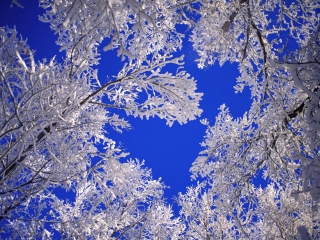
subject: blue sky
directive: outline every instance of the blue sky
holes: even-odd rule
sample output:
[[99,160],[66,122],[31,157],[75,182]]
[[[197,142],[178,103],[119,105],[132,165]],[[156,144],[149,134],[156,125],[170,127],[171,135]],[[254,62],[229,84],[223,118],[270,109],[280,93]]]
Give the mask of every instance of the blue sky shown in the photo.
[[[231,114],[235,117],[241,117],[245,111],[249,110],[251,101],[248,88],[242,94],[235,94],[233,87],[236,82],[236,78],[239,74],[236,64],[225,64],[222,68],[218,65],[211,66],[201,70],[198,69],[195,62],[197,55],[192,49],[192,44],[185,39],[181,54],[185,54],[185,69],[197,80],[198,86],[198,92],[204,92],[203,99],[200,104],[203,113],[201,117],[184,125],[180,125],[176,123],[171,127],[166,126],[165,121],[157,118],[146,120],[136,119],[130,116],[125,118],[131,123],[133,129],[120,134],[112,130],[109,130],[109,137],[122,144],[124,150],[131,153],[129,157],[136,158],[145,160],[145,165],[152,170],[155,179],[161,177],[163,182],[170,188],[165,191],[165,196],[171,204],[172,198],[180,192],[184,192],[187,186],[195,183],[190,180],[189,168],[202,149],[200,144],[205,134],[205,127],[198,121],[203,118],[207,118],[211,124],[214,124],[215,118],[218,112],[218,108],[221,104],[225,103],[230,109]],[[38,8],[38,1],[32,0],[22,0],[18,1],[24,6],[24,10],[14,5],[11,9],[11,0],[2,0],[0,3],[0,27],[7,26],[11,28],[15,26],[17,30],[23,37],[28,39],[28,43],[32,50],[36,50],[35,57],[38,61],[44,58],[50,59],[57,54],[57,59],[62,58],[58,51],[60,49],[54,44],[56,37],[48,24],[39,21],[37,16],[43,14],[43,9]],[[122,64],[115,51],[112,52],[102,53],[102,59],[99,68],[99,77],[102,79],[116,75]]]

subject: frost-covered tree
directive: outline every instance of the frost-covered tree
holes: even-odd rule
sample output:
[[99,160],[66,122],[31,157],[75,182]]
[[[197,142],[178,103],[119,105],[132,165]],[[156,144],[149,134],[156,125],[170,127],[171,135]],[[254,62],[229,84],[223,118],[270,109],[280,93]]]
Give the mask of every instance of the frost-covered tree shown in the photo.
[[319,229],[314,228],[319,222],[319,211],[314,211],[310,197],[307,193],[300,194],[298,198],[293,198],[291,194],[293,190],[291,185],[281,187],[274,184],[270,184],[265,188],[258,188],[253,185],[243,194],[239,198],[239,202],[228,198],[228,195],[222,196],[217,194],[222,194],[219,190],[210,188],[202,183],[188,189],[186,194],[180,194],[177,201],[181,207],[180,216],[182,220],[187,226],[183,234],[187,239],[297,239],[300,235],[299,228],[302,227],[307,230],[307,234],[316,238],[319,236]]
[[[214,64],[217,60],[221,65],[227,61],[238,63],[240,73],[235,90],[240,93],[245,87],[250,87],[252,102],[251,108],[240,118],[234,119],[226,106],[222,105],[213,127],[207,119],[202,121],[208,128],[203,144],[204,149],[191,168],[194,179],[199,175],[207,180],[211,194],[216,198],[211,207],[230,222],[234,214],[233,225],[239,235],[253,239],[272,237],[276,238],[291,239],[299,236],[299,224],[308,231],[309,236],[318,237],[319,219],[311,217],[319,215],[318,205],[320,200],[319,123],[319,102],[320,66],[319,11],[320,3],[316,1],[204,1],[199,8],[187,9],[199,13],[199,21],[195,22],[191,39],[199,56],[199,67]],[[254,179],[263,177],[270,186],[265,190],[257,190]],[[305,202],[298,205],[291,200],[290,195],[295,195],[298,202]],[[269,193],[267,202],[260,191]],[[285,203],[296,208],[288,212]],[[280,218],[276,211],[285,211],[284,216]],[[289,224],[288,214],[292,217],[293,225]],[[273,209],[268,210],[273,204]],[[188,194],[182,198],[187,198]]]
[[31,197],[18,208],[9,215],[7,223],[2,229],[11,233],[13,237],[37,237],[47,239],[59,237],[69,239],[77,238],[84,239],[92,238],[109,239],[179,239],[180,234],[184,227],[178,218],[174,219],[171,208],[166,205],[162,198],[164,186],[159,180],[152,180],[150,169],[142,168],[143,163],[136,160],[131,160],[126,163],[121,163],[116,159],[100,159],[100,161],[90,173],[90,180],[77,181],[76,195],[74,201],[66,201],[65,196],[61,199],[49,189],[40,194]]
[[[0,169],[0,222],[2,230],[15,237],[36,238],[50,238],[58,236],[62,238],[145,239],[228,239],[240,238],[261,239],[306,239],[319,237],[320,160],[319,155],[319,63],[320,59],[319,16],[320,2],[311,0],[232,0],[195,1],[173,0],[40,0],[40,6],[47,10],[40,20],[48,23],[57,36],[57,43],[65,56],[63,63],[52,58],[49,62],[34,61],[34,53],[14,29],[0,28],[0,68],[1,72],[0,133],[1,162]],[[153,180],[149,170],[138,160],[122,161],[127,156],[106,133],[106,124],[118,131],[131,127],[129,123],[114,113],[112,109],[121,109],[128,115],[143,118],[158,116],[171,125],[175,122],[184,123],[200,115],[199,102],[203,94],[197,93],[194,79],[182,69],[183,57],[173,57],[173,53],[182,47],[182,35],[174,28],[178,24],[187,24],[192,31],[190,40],[199,56],[198,63],[199,68],[216,63],[235,62],[239,65],[240,76],[235,87],[238,93],[248,86],[251,90],[252,106],[242,117],[234,120],[226,105],[222,105],[214,125],[210,125],[208,120],[202,120],[207,129],[202,151],[191,168],[192,177],[202,176],[202,182],[177,198],[177,202],[181,206],[180,217],[174,219],[170,208],[162,198],[164,185],[158,180]],[[115,48],[125,64],[117,76],[107,81],[98,81],[99,47],[107,51]],[[269,184],[265,189],[257,187],[254,180],[261,177]],[[166,72],[166,64],[173,64],[178,67],[174,74]],[[60,199],[60,190],[74,193],[67,199]],[[97,144],[103,144],[105,151],[98,151]],[[103,41],[109,43],[101,47]]]
[[[48,23],[58,36],[57,43],[65,53],[64,62],[57,62],[54,57],[48,62],[37,62],[34,58],[34,52],[18,34],[15,29],[0,28],[0,67],[1,71],[0,134],[1,159],[0,172],[0,222],[2,232],[17,237],[34,238],[39,237],[48,238],[56,234],[68,238],[86,238],[99,236],[104,239],[111,238],[176,238],[181,228],[178,219],[173,220],[170,207],[166,206],[162,198],[164,185],[158,180],[152,180],[149,170],[145,169],[139,161],[121,161],[126,155],[107,134],[105,126],[107,124],[119,132],[130,127],[129,123],[113,112],[114,108],[121,109],[128,115],[144,118],[157,116],[163,119],[171,126],[174,122],[185,123],[200,115],[199,102],[202,94],[196,92],[196,85],[194,79],[182,69],[183,57],[173,58],[170,53],[181,46],[181,38],[174,30],[175,11],[168,11],[171,2],[101,1],[40,1],[40,5],[47,10],[41,20]],[[104,50],[118,48],[118,53],[125,61],[122,69],[116,77],[105,82],[99,82],[96,66],[99,62],[98,46],[106,38],[111,38],[111,42]],[[58,192],[62,189],[73,192],[77,197],[61,200]],[[167,72],[164,68],[168,63],[178,66],[174,74]],[[104,146],[105,152],[98,151],[98,144]]]
[[231,217],[229,212],[224,210],[225,215],[221,213],[224,212],[217,208],[216,199],[217,199],[213,191],[206,190],[206,186],[203,182],[194,187],[188,187],[185,194],[180,193],[177,199],[177,203],[181,206],[180,215],[181,219],[186,225],[183,235],[186,239],[236,239],[236,229],[234,225],[234,219]]

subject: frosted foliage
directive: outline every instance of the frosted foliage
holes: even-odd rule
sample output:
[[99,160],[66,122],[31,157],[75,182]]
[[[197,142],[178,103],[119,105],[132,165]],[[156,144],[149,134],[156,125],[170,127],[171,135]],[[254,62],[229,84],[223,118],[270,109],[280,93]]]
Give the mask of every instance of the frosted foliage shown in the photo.
[[274,56],[275,51],[286,44],[285,36],[290,33],[291,41],[295,42],[299,42],[301,38],[307,39],[309,32],[314,30],[318,22],[315,10],[320,4],[316,1],[280,1],[276,0],[268,1],[261,1],[239,0],[235,1],[219,0],[217,1],[200,1],[201,7],[195,11],[200,15],[200,20],[195,23],[191,40],[194,44],[194,49],[199,53],[198,66],[201,68],[208,64],[211,65],[218,61],[221,65],[227,61],[234,62],[238,62],[245,65],[249,68],[253,67],[258,68],[256,72],[259,72],[263,65],[267,63],[268,59]]
[[320,224],[319,214],[319,210],[313,211],[313,204],[310,200],[309,194],[304,193],[296,196],[293,198],[291,194],[294,189],[289,185],[285,188],[276,186],[271,184],[265,190],[259,189],[256,190],[257,197],[259,200],[259,206],[256,211],[256,214],[262,218],[255,224],[259,230],[259,235],[261,239],[272,238],[294,239],[301,235],[299,232],[299,227],[304,226],[307,230],[308,237],[315,236],[313,237],[319,236],[319,229],[313,227]]
[[194,239],[239,239],[243,238],[248,239],[300,239],[299,227],[302,226],[306,229],[305,236],[319,236],[319,230],[313,227],[319,224],[319,211],[312,211],[312,203],[309,198],[308,194],[301,194],[294,199],[290,194],[292,190],[291,186],[284,188],[271,184],[266,189],[257,188],[252,185],[249,187],[254,191],[247,193],[251,195],[242,194],[240,201],[233,202],[232,199],[223,196],[216,188],[205,190],[206,186],[203,184],[199,184],[195,187],[188,188],[186,194],[180,194],[177,201],[181,207],[180,214],[187,227],[184,233],[187,238]]
[[175,11],[173,0],[158,1],[114,0],[109,1],[97,0],[56,1],[48,0],[41,0],[40,5],[48,11],[39,19],[45,22],[49,22],[51,27],[58,35],[57,45],[61,46],[61,50],[66,50],[68,56],[81,60],[77,56],[77,52],[86,52],[90,51],[90,55],[94,56],[97,52],[97,44],[101,43],[105,38],[111,40],[104,48],[105,51],[116,48],[118,51],[118,55],[126,56],[130,59],[144,59],[148,54],[161,51],[173,51],[181,48],[181,35],[175,31],[174,26],[178,17]]
[[[98,237],[102,239],[109,239],[120,236],[126,239],[131,238],[150,238],[154,235],[161,235],[167,238],[173,236],[171,229],[175,227],[179,224],[178,220],[171,221],[172,216],[172,212],[170,208],[165,206],[161,199],[163,192],[163,185],[158,181],[152,180],[151,175],[149,170],[141,168],[142,164],[137,161],[131,160],[129,162],[121,164],[117,161],[109,161],[102,165],[103,171],[96,169],[92,174],[93,179],[96,183],[95,187],[85,182],[78,191],[75,202],[71,205],[65,203],[53,206],[54,214],[61,219],[61,223],[54,225],[54,228],[68,236],[76,236],[82,238],[87,238],[91,236]],[[155,225],[154,218],[155,212],[162,213],[162,217],[157,217],[157,225]],[[167,232],[161,231],[167,229]],[[152,224],[152,228],[148,227]]]
[[[178,219],[173,219],[172,210],[161,200],[164,186],[158,181],[152,179],[150,170],[141,167],[144,164],[136,160],[130,160],[125,163],[119,163],[116,158],[112,159],[107,156],[103,156],[95,168],[90,170],[89,174],[91,181],[82,181],[78,182],[78,188],[74,202],[69,202],[58,198],[53,194],[48,192],[40,197],[36,196],[29,199],[23,206],[25,211],[32,220],[31,224],[20,219],[11,219],[7,227],[15,234],[16,233],[22,236],[40,236],[46,239],[53,237],[56,232],[59,232],[61,237],[68,239],[77,238],[86,238],[112,239],[119,238],[130,239],[135,238],[150,239],[157,235],[160,239],[178,239],[179,231],[181,224]],[[50,209],[49,213],[43,217],[41,213],[47,211]],[[52,231],[45,230],[50,226]],[[95,182],[94,185],[89,182]]]
[[[7,30],[0,28],[1,54],[0,64],[1,72],[1,100],[0,104],[1,154],[1,216],[5,215],[7,211],[24,201],[30,195],[35,194],[51,184],[62,183],[65,188],[70,188],[70,178],[84,171],[87,167],[89,154],[97,151],[94,145],[89,143],[96,132],[97,136],[102,133],[102,126],[109,120],[111,124],[127,126],[126,121],[117,120],[113,115],[107,116],[100,106],[90,105],[85,106],[81,102],[84,96],[90,94],[90,89],[94,84],[93,80],[96,76],[96,72],[89,68],[85,69],[73,76],[73,81],[70,81],[68,67],[64,64],[57,64],[53,58],[49,63],[34,63],[33,53],[23,40],[16,39],[16,30]],[[108,141],[104,136],[103,141]]]
[[[253,185],[254,179],[261,175],[268,182],[276,183],[279,188],[288,188],[283,192],[279,190],[269,194],[279,195],[279,199],[287,198],[291,201],[290,205],[297,203],[287,195],[294,194],[304,199],[308,203],[306,207],[300,209],[298,203],[297,208],[300,213],[296,217],[304,220],[298,224],[304,225],[308,222],[308,230],[311,236],[319,236],[312,229],[319,224],[319,220],[305,220],[312,216],[317,216],[319,201],[319,181],[320,177],[319,170],[320,165],[318,153],[319,145],[319,125],[316,115],[319,99],[317,95],[319,80],[318,76],[311,79],[303,76],[302,72],[306,71],[313,76],[313,71],[318,71],[319,67],[314,65],[294,64],[288,59],[288,63],[275,63],[273,75],[268,78],[275,82],[268,81],[268,88],[260,86],[263,90],[253,101],[250,111],[241,118],[233,119],[227,107],[223,105],[220,108],[220,112],[216,119],[214,126],[210,126],[206,120],[202,122],[208,126],[205,139],[202,145],[205,149],[195,161],[191,169],[194,179],[198,175],[211,180],[209,185],[222,202],[229,201],[234,204],[239,203],[250,196],[250,203],[254,202],[251,195],[256,194]],[[284,222],[282,227],[274,226],[280,230],[279,236],[288,236],[282,238],[289,239],[294,239],[298,225],[294,225],[288,234],[284,230],[288,225]],[[262,225],[258,225],[260,230],[266,229],[264,225],[271,227],[265,220],[261,220]],[[268,216],[268,212],[264,206],[261,215]],[[259,195],[256,202],[261,203],[263,195]],[[269,236],[270,232],[275,233],[271,230],[264,233]],[[258,211],[253,207],[255,213]]]
[[[187,72],[182,69],[183,57],[173,57],[168,53],[180,47],[180,36],[170,35],[173,30],[172,19],[176,11],[171,17],[169,2],[157,2],[141,3],[133,1],[122,2],[40,1],[40,5],[51,10],[41,19],[49,22],[58,35],[58,43],[66,55],[60,64],[53,57],[50,61],[35,62],[34,53],[14,29],[0,28],[0,67],[1,71],[0,132],[1,163],[0,168],[0,220],[5,232],[14,236],[26,236],[26,238],[51,238],[52,236],[89,238],[99,236],[104,239],[122,236],[129,238],[177,238],[184,226],[178,218],[174,219],[171,209],[162,199],[164,186],[157,180],[152,180],[150,171],[144,168],[139,161],[130,161],[124,164],[126,155],[108,135],[107,129],[112,128],[118,132],[130,128],[130,124],[113,112],[114,108],[121,110],[128,115],[144,118],[157,116],[166,121],[169,126],[176,122],[184,124],[200,115],[199,102],[203,94],[196,92],[196,82]],[[92,67],[99,62],[98,47],[103,38],[113,37],[111,43],[112,47],[119,47],[119,51],[130,59],[124,63],[120,73],[103,83],[99,82],[97,70]],[[76,194],[76,199],[62,200],[59,191],[70,191],[71,196]],[[176,66],[175,73],[168,72],[164,67],[168,64]],[[156,28],[160,38],[150,40],[150,36],[155,34]],[[110,208],[110,213],[104,212],[106,208]],[[142,41],[133,39],[140,37]]]
[[[229,207],[228,211],[239,215],[241,221],[235,221],[237,232],[251,239],[281,238],[290,239],[306,236],[317,239],[319,235],[319,221],[317,217],[320,197],[319,126],[319,63],[320,57],[319,36],[319,3],[315,1],[229,1],[225,3],[217,1],[213,3],[203,3],[198,12],[202,16],[196,24],[192,40],[200,56],[199,65],[212,64],[217,60],[222,64],[227,61],[238,62],[241,75],[237,80],[236,92],[242,92],[245,87],[250,87],[252,102],[250,109],[240,118],[233,118],[227,106],[223,104],[213,126],[205,119],[201,122],[207,126],[205,138],[201,145],[204,149],[192,165],[191,170],[193,178],[201,177],[206,180],[212,194],[217,200],[211,204],[222,216],[227,217],[224,205]],[[255,185],[259,177],[269,185],[266,189],[257,189]],[[264,198],[265,194],[269,194],[268,199]]]
[[[281,0],[219,0],[215,1],[135,0],[41,0],[39,5],[47,11],[39,20],[49,23],[56,36],[63,55],[61,63],[54,60],[38,62],[34,60],[34,52],[14,29],[0,28],[0,215],[1,237],[9,235],[14,239],[50,239],[54,238],[81,239],[319,239],[319,203],[320,199],[319,74],[320,65],[319,2],[311,0],[297,1]],[[185,23],[191,32],[190,39],[199,57],[197,61],[200,68],[216,63],[237,62],[240,75],[236,80],[235,91],[241,93],[247,86],[251,92],[251,107],[242,117],[234,118],[226,105],[221,105],[214,124],[205,118],[201,121],[207,128],[200,154],[191,167],[192,178],[200,181],[193,187],[188,187],[185,194],[180,193],[176,200],[180,207],[180,216],[176,217],[163,198],[164,184],[152,178],[151,171],[139,160],[127,159],[127,155],[108,134],[107,129],[120,133],[131,125],[114,112],[122,111],[126,115],[142,118],[159,117],[170,126],[176,122],[183,124],[195,119],[202,113],[199,104],[203,94],[197,92],[196,81],[183,68],[183,56],[177,57],[176,51],[182,47],[182,36],[175,27]],[[100,83],[96,66],[104,55],[100,51],[103,47],[105,51],[116,49],[124,64],[117,75]],[[263,187],[257,185],[258,180],[267,186]],[[16,0],[12,4],[23,6]]]
[[199,103],[203,93],[195,93],[196,85],[194,81],[186,71],[178,68],[175,75],[167,72],[163,72],[162,68],[167,64],[172,63],[178,65],[183,65],[182,58],[173,59],[172,57],[168,58],[159,56],[155,56],[150,60],[143,62],[137,70],[136,65],[126,65],[119,74],[118,77],[121,81],[109,88],[107,94],[108,98],[120,107],[125,108],[127,113],[136,117],[147,118],[155,116],[165,119],[170,126],[176,121],[181,124],[185,123],[189,120],[194,120],[196,116],[200,116],[202,110],[199,109]]
[[216,208],[215,203],[214,197],[211,191],[206,192],[204,186],[198,185],[199,186],[187,188],[186,194],[180,194],[176,202],[181,206],[180,215],[181,219],[185,222],[187,227],[184,233],[187,239],[236,239],[236,229],[234,225],[234,219],[230,218],[227,212],[220,212],[224,214],[219,214],[219,209]]

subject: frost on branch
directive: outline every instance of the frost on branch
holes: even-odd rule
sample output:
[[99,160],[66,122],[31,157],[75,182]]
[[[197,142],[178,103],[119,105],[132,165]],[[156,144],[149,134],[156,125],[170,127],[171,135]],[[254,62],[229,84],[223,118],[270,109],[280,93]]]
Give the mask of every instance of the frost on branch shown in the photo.
[[313,213],[312,206],[308,194],[301,194],[297,199],[291,198],[292,184],[285,187],[272,183],[264,189],[250,186],[253,191],[242,194],[240,201],[235,201],[229,198],[229,194],[221,192],[216,188],[210,188],[203,182],[194,187],[188,187],[186,194],[180,194],[176,201],[181,207],[180,216],[187,226],[185,230],[184,234],[195,239],[213,239],[239,239],[243,238],[250,239],[275,239],[279,238],[286,239],[299,239],[300,234],[299,227],[303,225],[307,229],[305,233],[311,236],[318,236],[319,230],[314,228],[319,222],[319,211]]
[[[224,38],[229,32],[233,32],[243,26],[250,31],[248,40],[242,41],[243,34],[234,39],[231,34],[229,45],[223,44],[228,41],[212,42],[213,45],[220,43],[218,51],[206,41],[199,42],[214,52],[202,51],[200,45],[195,45],[201,53],[209,53],[203,57],[213,64],[216,59],[221,63],[228,61],[238,61],[241,75],[237,80],[236,92],[240,92],[246,87],[250,88],[252,101],[251,108],[243,117],[234,119],[226,106],[222,105],[214,125],[210,126],[204,121],[207,126],[206,136],[202,145],[204,149],[190,168],[194,178],[198,176],[204,177],[217,200],[215,206],[220,209],[222,215],[228,216],[223,204],[228,203],[229,211],[239,213],[238,207],[244,202],[248,204],[245,208],[244,214],[236,221],[238,230],[248,238],[257,239],[251,232],[261,232],[264,236],[273,234],[288,239],[300,236],[297,229],[300,225],[306,227],[310,236],[318,238],[319,219],[317,219],[320,193],[319,189],[319,112],[319,18],[317,14],[320,4],[313,1],[290,3],[286,1],[280,2],[272,1],[262,2],[257,5],[252,1],[233,1],[226,4],[227,8],[235,7],[229,12],[219,14],[220,8],[213,10],[216,15],[226,14],[226,18],[220,23],[223,29],[220,35],[209,34],[208,37],[214,36]],[[292,214],[298,224],[286,229],[290,224],[287,218],[273,226],[270,222],[281,218],[273,215],[267,209],[272,206],[263,205],[263,201],[273,203],[280,209],[285,205],[297,207]],[[261,178],[270,186],[261,194],[257,194],[256,183]],[[256,206],[261,206],[258,224],[251,222],[251,211],[258,212]],[[267,191],[270,195],[266,201],[262,198]],[[288,46],[290,41],[298,45],[294,48]],[[219,19],[201,18],[205,21],[214,21]],[[204,5],[203,13],[211,14]],[[265,15],[272,10],[272,18]],[[257,226],[256,230],[252,230],[251,224]],[[241,50],[245,51],[243,55],[237,55]],[[199,26],[198,30],[208,32]]]
[[[19,39],[15,30],[1,29],[0,62],[1,73],[0,140],[1,144],[0,181],[0,222],[5,230],[15,237],[54,238],[55,234],[63,238],[147,238],[151,239],[214,238],[243,238],[254,239],[275,238],[292,239],[309,236],[319,236],[319,108],[319,22],[317,1],[255,1],[247,0],[225,1],[139,1],[135,0],[111,1],[51,1],[43,0],[39,4],[47,10],[41,20],[49,23],[58,36],[58,44],[66,54],[64,62],[58,63],[53,59],[49,62],[35,62],[33,53],[23,40]],[[127,114],[142,118],[156,116],[165,119],[170,126],[175,122],[184,123],[200,115],[199,103],[202,94],[196,92],[196,83],[182,68],[182,58],[172,58],[171,53],[181,47],[181,35],[174,30],[175,24],[188,22],[193,32],[191,39],[199,56],[199,68],[218,61],[221,65],[227,61],[239,63],[240,76],[237,80],[236,91],[241,92],[246,86],[251,89],[252,104],[250,110],[240,118],[234,119],[226,106],[222,105],[213,127],[206,120],[207,130],[202,151],[191,168],[194,178],[200,175],[205,180],[195,187],[189,188],[186,194],[180,194],[177,200],[181,207],[181,217],[173,220],[171,208],[166,206],[162,197],[164,185],[158,180],[153,180],[149,171],[137,160],[122,161],[126,154],[108,137],[104,127],[106,123],[119,132],[131,125],[110,110],[115,108],[124,110]],[[99,62],[98,46],[104,41],[108,42],[104,50],[117,49],[119,55],[126,61],[118,76],[105,83],[99,82],[94,66]],[[56,190],[69,191],[77,195],[69,201],[62,200]],[[269,185],[266,189],[256,186],[256,178],[263,178]],[[176,73],[168,73],[165,64],[176,64]],[[106,151],[98,151],[97,146],[101,142]]]
[[86,98],[96,86],[96,71],[88,67],[78,67],[78,72],[70,77],[70,66],[68,61],[60,65],[53,59],[48,63],[42,62],[36,63],[33,58],[33,51],[26,45],[25,41],[19,39],[15,30],[0,28],[1,52],[0,58],[1,78],[0,126],[1,154],[0,177],[1,187],[1,218],[10,216],[11,211],[17,208],[31,196],[35,195],[48,187],[61,186],[67,189],[72,188],[72,182],[78,178],[91,165],[89,156],[97,153],[96,146],[92,143],[102,141],[106,143],[110,141],[105,135],[105,131],[102,127],[107,122],[117,128],[128,127],[128,124],[111,113],[102,106],[91,104],[84,104]]
[[198,10],[194,9],[201,17],[194,25],[192,32],[191,40],[194,48],[198,53],[199,57],[198,62],[198,66],[202,68],[207,65],[213,65],[217,60],[221,66],[228,61],[233,62],[237,62],[246,67],[247,70],[252,72],[252,77],[267,70],[269,59],[273,58],[279,50],[285,48],[288,43],[295,44],[309,40],[309,34],[316,29],[318,22],[318,17],[315,9],[319,8],[319,3],[316,1],[294,1],[290,0],[278,1],[255,1],[245,0],[231,1],[223,0],[221,1],[198,1],[202,4]]
[[[120,236],[127,239],[137,238],[139,236],[145,238],[155,236],[169,237],[172,233],[171,229],[180,223],[175,220],[171,220],[172,216],[172,212],[170,208],[166,207],[161,199],[164,186],[157,180],[153,180],[151,176],[151,171],[141,166],[144,164],[136,160],[130,160],[124,164],[115,159],[108,159],[103,156],[100,163],[89,174],[90,181],[84,181],[78,189],[76,198],[74,204],[69,204],[63,203],[59,204],[55,203],[52,207],[57,218],[61,218],[61,222],[53,226],[57,231],[63,233],[67,237],[76,236],[81,238],[98,237],[105,239],[109,239]],[[159,215],[157,223],[153,222],[154,215],[154,211],[158,211]],[[169,230],[161,232],[161,228]],[[151,228],[147,227],[150,223],[153,227]],[[166,215],[161,216],[161,212]],[[94,185],[89,182],[94,182]]]
[[[81,236],[93,236],[97,233],[110,238],[120,234],[130,239],[137,235],[149,237],[176,238],[184,227],[178,219],[172,219],[172,212],[162,199],[162,184],[152,179],[140,163],[120,163],[120,159],[126,156],[107,135],[105,124],[109,125],[118,132],[130,127],[129,123],[112,112],[113,108],[123,109],[127,114],[142,117],[158,116],[166,120],[170,126],[176,121],[182,124],[200,115],[199,103],[202,94],[196,92],[196,83],[182,68],[182,58],[173,58],[167,53],[176,48],[168,42],[170,51],[152,52],[140,53],[146,58],[132,59],[127,62],[116,78],[103,84],[98,80],[97,71],[93,67],[98,61],[97,46],[102,40],[97,34],[77,37],[77,30],[67,23],[59,24],[68,26],[57,31],[59,35],[58,43],[65,40],[61,47],[65,49],[67,56],[62,63],[56,62],[54,58],[48,62],[36,62],[32,51],[23,39],[18,38],[15,30],[1,28],[0,62],[1,74],[1,118],[0,132],[1,149],[0,182],[0,220],[7,232],[15,236],[27,236],[49,238],[56,234],[64,237]],[[77,193],[76,202],[65,203],[56,193],[57,190]],[[123,213],[119,215],[119,223],[108,216],[101,220],[101,212],[110,206],[114,207],[113,212]],[[175,75],[166,71],[165,64],[174,64],[178,66]],[[133,200],[128,207],[120,199],[120,192],[125,199],[131,194]],[[106,147],[103,153],[96,148],[98,143]],[[82,12],[71,7],[70,14]],[[57,15],[49,15],[51,20],[58,21]],[[101,228],[103,224],[111,224],[107,229]],[[101,225],[94,225],[97,229],[89,229],[92,223]],[[121,174],[111,176],[121,169]],[[138,193],[125,192],[135,189]],[[89,214],[85,206],[92,210]],[[129,183],[138,185],[128,187]],[[144,182],[146,190],[142,191]],[[62,14],[65,9],[56,14]],[[81,3],[75,0],[74,4]]]
[[67,55],[70,56],[79,52],[87,52],[97,54],[97,44],[100,44],[104,39],[109,38],[111,43],[104,47],[105,51],[111,49],[118,49],[118,55],[125,56],[131,59],[144,59],[148,54],[163,51],[174,51],[181,48],[181,35],[175,31],[174,27],[178,17],[174,7],[174,1],[169,0],[161,1],[154,1],[150,0],[144,1],[129,0],[107,1],[96,0],[92,1],[87,0],[65,1],[46,1],[40,1],[40,5],[48,11],[40,18],[42,21],[50,23],[51,27],[58,35],[58,45],[61,46],[61,50],[67,50]]
[[236,239],[236,234],[235,227],[233,223],[235,221],[229,216],[231,215],[226,216],[222,214],[219,214],[219,209],[216,208],[216,203],[215,198],[212,194],[212,191],[206,191],[203,183],[198,185],[195,187],[188,187],[186,194],[180,194],[176,200],[181,208],[180,212],[180,216],[183,221],[186,225],[184,235],[192,239]]
[[[90,68],[78,67],[79,73],[71,76],[69,61],[59,64],[52,60],[48,63],[34,61],[32,52],[23,40],[19,39],[15,30],[0,28],[1,54],[0,62],[1,72],[1,159],[0,218],[2,229],[13,237],[30,236],[37,238],[51,238],[57,235],[65,238],[78,237],[83,238],[100,236],[105,239],[120,235],[129,239],[138,237],[149,238],[158,237],[166,239],[172,237],[178,238],[181,223],[176,219],[172,219],[172,211],[162,199],[164,185],[159,181],[151,179],[151,171],[142,167],[143,163],[132,160],[122,164],[119,160],[127,155],[116,147],[114,142],[106,137],[103,127],[106,122],[119,129],[128,127],[127,123],[109,112],[104,105],[96,104],[97,100],[101,97],[95,71]],[[61,199],[54,190],[63,188],[76,193],[75,201],[68,202]],[[104,142],[106,152],[98,152],[95,143]]]
[[[118,80],[108,86],[106,93],[111,102],[120,107],[125,109],[126,113],[136,117],[147,118],[157,116],[162,119],[166,120],[169,127],[176,121],[182,124],[194,119],[201,114],[202,110],[199,107],[199,102],[203,94],[195,92],[197,88],[195,80],[185,71],[181,68],[183,57],[177,58],[173,58],[170,56],[164,56],[154,55],[151,60],[146,61],[137,66],[136,64],[126,64],[117,77]],[[177,69],[175,74],[164,72],[165,66],[169,64],[177,65]]]
[[[137,160],[130,160],[124,163],[120,163],[118,157],[114,155],[106,154],[97,161],[94,167],[87,172],[86,178],[77,182],[77,191],[75,200],[71,202],[66,199],[60,199],[49,191],[42,195],[31,197],[29,201],[24,204],[20,212],[24,211],[25,215],[24,219],[10,219],[9,224],[5,226],[6,230],[18,235],[39,237],[60,236],[67,239],[75,237],[80,238],[91,238],[112,239],[120,237],[127,239],[132,239],[139,238],[148,239],[157,237],[161,239],[179,239],[180,230],[183,226],[178,219],[173,219],[173,214],[171,208],[166,206],[162,198],[164,186],[159,180],[153,180],[151,176],[151,171],[142,167],[144,163]],[[111,153],[108,148],[106,153]],[[42,214],[46,212],[50,212],[47,214]],[[28,219],[32,221],[23,221]]]
[[195,93],[196,88],[195,81],[183,70],[178,68],[176,73],[167,73],[164,67],[170,63],[183,66],[182,58],[173,59],[169,54],[181,47],[181,36],[174,29],[175,23],[181,18],[176,11],[175,1],[142,1],[128,0],[126,1],[41,1],[41,6],[48,10],[41,20],[50,23],[52,29],[56,31],[59,38],[57,42],[66,53],[70,61],[71,66],[93,65],[98,63],[99,54],[97,48],[104,38],[110,38],[110,44],[104,48],[105,50],[117,48],[119,56],[127,56],[129,60],[115,79],[102,86],[104,90],[99,93],[99,100],[94,104],[101,104],[102,96],[107,96],[110,102],[124,109],[127,113],[141,118],[155,116],[166,119],[168,125],[172,125],[175,120],[181,124],[193,119],[201,113],[199,107],[200,93]]

